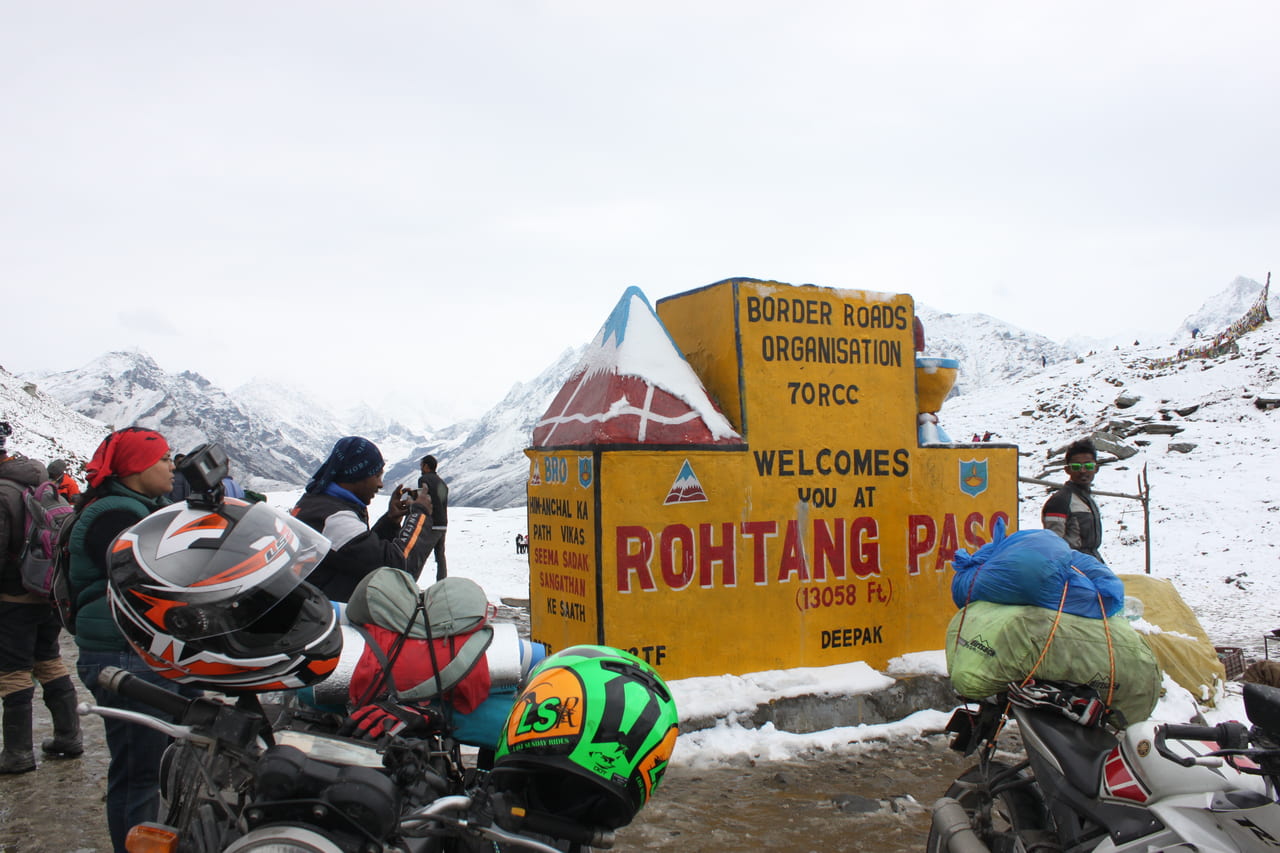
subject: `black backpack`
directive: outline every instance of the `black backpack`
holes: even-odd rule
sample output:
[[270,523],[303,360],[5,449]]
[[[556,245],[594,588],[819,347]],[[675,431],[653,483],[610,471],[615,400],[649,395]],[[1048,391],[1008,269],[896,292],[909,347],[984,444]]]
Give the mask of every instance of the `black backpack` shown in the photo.
[[63,627],[74,634],[76,610],[70,583],[70,534],[80,514],[57,492],[55,483],[47,480],[30,487],[20,487],[10,481],[3,481],[19,489],[23,510],[23,549],[17,556],[20,577],[25,589],[48,599],[55,610]]
[[50,597],[57,545],[62,530],[73,515],[73,508],[58,491],[55,483],[49,479],[22,490],[22,498],[25,511],[24,526],[24,546],[19,558],[19,571],[23,585],[30,592],[46,597]]
[[73,592],[70,580],[71,557],[69,543],[71,532],[80,516],[80,510],[76,510],[59,529],[54,552],[50,579],[49,600],[55,611],[63,628],[74,635],[77,610],[76,597]]

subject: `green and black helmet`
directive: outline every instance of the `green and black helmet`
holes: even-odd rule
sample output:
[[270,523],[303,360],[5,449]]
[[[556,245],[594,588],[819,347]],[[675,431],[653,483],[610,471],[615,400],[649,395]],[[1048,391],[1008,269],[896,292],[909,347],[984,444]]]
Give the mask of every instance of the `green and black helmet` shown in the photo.
[[586,824],[614,829],[628,824],[658,788],[679,735],[677,709],[667,686],[652,667],[630,653],[602,645],[579,645],[549,656],[528,674],[499,741],[491,778],[497,789],[521,792],[531,807]]

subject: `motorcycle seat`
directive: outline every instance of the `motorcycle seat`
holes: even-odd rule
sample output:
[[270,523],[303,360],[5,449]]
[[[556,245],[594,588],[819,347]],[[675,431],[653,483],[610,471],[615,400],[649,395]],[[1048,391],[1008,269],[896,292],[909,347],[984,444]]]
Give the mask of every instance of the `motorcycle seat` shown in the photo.
[[1083,794],[1092,797],[1098,794],[1103,765],[1111,751],[1119,745],[1117,738],[1101,726],[1085,727],[1054,712],[1021,708],[1016,713],[1025,740],[1029,734],[1043,741],[1049,752],[1060,764],[1063,775],[1071,785]]

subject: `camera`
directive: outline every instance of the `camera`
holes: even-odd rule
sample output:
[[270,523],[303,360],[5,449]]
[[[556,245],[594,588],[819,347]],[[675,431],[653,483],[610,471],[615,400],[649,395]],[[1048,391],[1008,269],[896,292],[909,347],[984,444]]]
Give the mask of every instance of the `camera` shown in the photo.
[[401,496],[411,501],[416,500],[419,493],[419,489],[406,489],[402,491]]
[[191,494],[188,499],[188,503],[213,505],[221,503],[224,496],[223,478],[228,476],[230,469],[228,456],[217,443],[204,443],[189,452],[177,469],[185,477],[191,488]]

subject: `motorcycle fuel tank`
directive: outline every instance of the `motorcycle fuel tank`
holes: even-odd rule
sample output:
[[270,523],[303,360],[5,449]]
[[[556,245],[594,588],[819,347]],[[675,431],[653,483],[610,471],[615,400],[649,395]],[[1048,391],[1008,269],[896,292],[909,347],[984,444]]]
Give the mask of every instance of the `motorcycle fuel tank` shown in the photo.
[[[1198,766],[1184,767],[1160,755],[1155,746],[1155,735],[1158,722],[1144,721],[1128,726],[1119,744],[1105,760],[1100,785],[1100,798],[1123,802],[1144,804],[1154,799],[1180,794],[1191,794],[1242,790],[1265,794],[1265,787],[1262,777],[1242,773],[1224,762],[1219,767]],[[1166,745],[1176,755],[1193,758],[1203,756],[1218,748],[1214,743],[1167,740]]]

